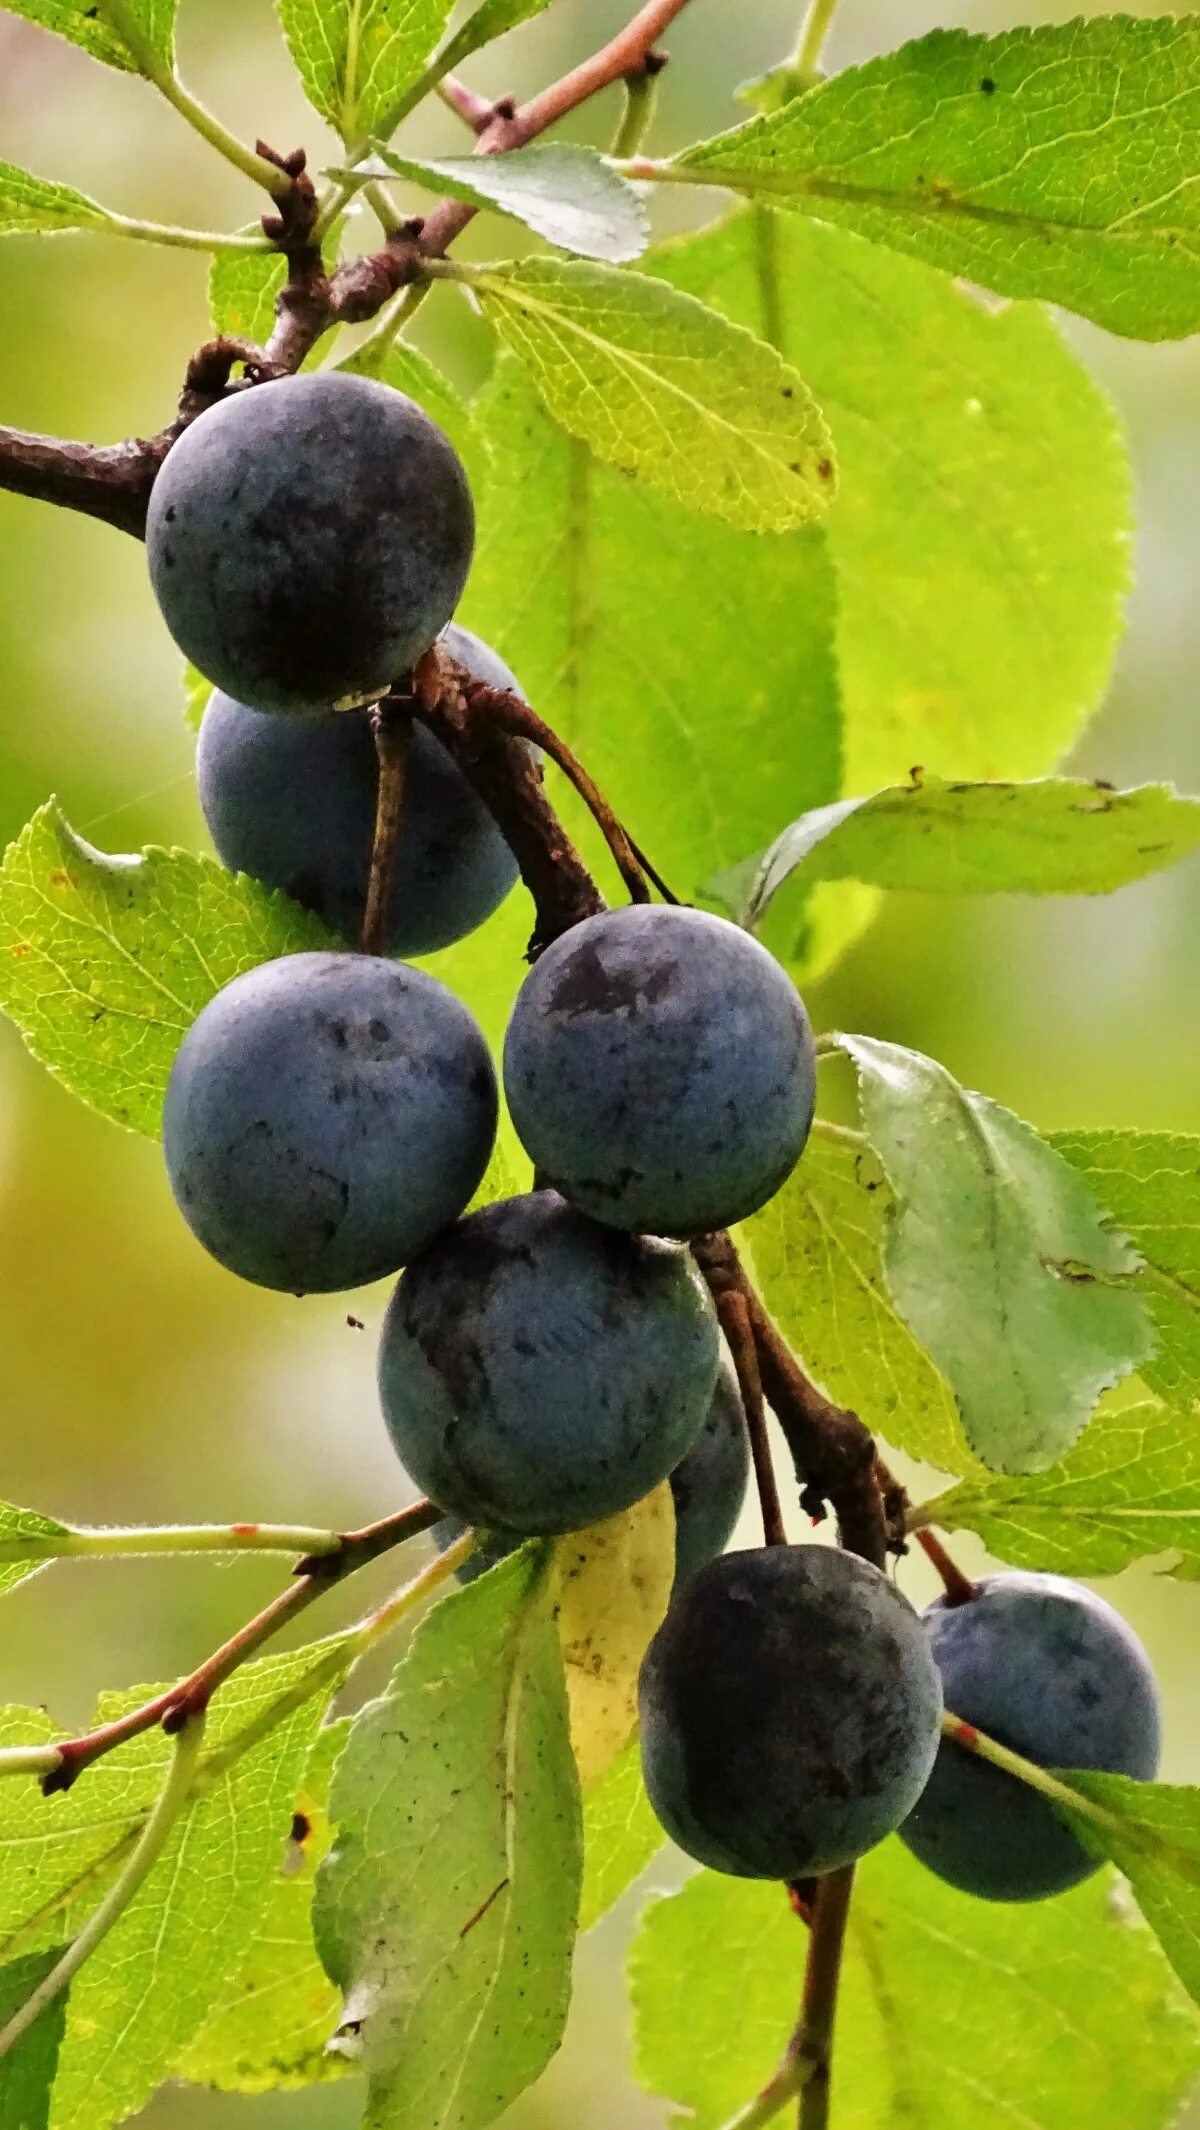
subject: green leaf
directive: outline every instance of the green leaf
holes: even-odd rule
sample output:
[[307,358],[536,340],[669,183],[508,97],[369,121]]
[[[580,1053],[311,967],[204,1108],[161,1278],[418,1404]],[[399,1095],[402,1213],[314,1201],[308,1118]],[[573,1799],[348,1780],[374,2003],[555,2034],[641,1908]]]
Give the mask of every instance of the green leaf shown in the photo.
[[857,1412],[868,1427],[896,1447],[947,1472],[967,1472],[975,1463],[963,1435],[953,1395],[893,1302],[884,1275],[884,1236],[896,1209],[886,1178],[872,1154],[838,1138],[818,1120],[801,1163],[771,1203],[743,1227],[763,1299],[806,1366],[835,1401]]
[[337,2022],[341,1999],[318,1962],[312,1931],[312,1903],[316,1869],[330,1847],[328,1799],[334,1768],[350,1732],[350,1722],[344,1719],[319,1729],[295,1800],[299,1838],[289,1838],[271,1886],[258,1933],[241,1968],[233,1968],[206,2021],[174,2069],[174,2076],[222,2090],[253,2093],[290,2089],[343,2075],[348,2067],[342,2058],[326,2051]]
[[584,1873],[579,1926],[581,1933],[592,1929],[644,1871],[666,1839],[649,1801],[641,1774],[640,1741],[635,1737],[583,1800]]
[[436,1606],[421,1625],[386,1695],[360,1714],[338,1767],[331,1802],[336,1844],[318,1876],[314,1921],[322,1960],[345,1994],[341,2044],[361,2056],[369,2078],[367,2130],[482,2130],[538,2075],[559,2044],[567,2008],[580,1876],[579,1807],[547,1549],[527,1546]]
[[321,925],[283,897],[202,857],[151,848],[140,857],[103,855],[78,838],[51,801],[36,814],[6,854],[0,872],[0,1006],[17,1023],[34,1055],[83,1100],[124,1126],[156,1134],[168,1074],[180,1042],[203,1005],[234,976],[275,956],[331,944]]
[[0,161],[0,234],[110,228],[113,219],[103,207],[71,186],[40,178],[13,165]]
[[[417,159],[383,149],[357,168],[374,176],[396,175],[424,188],[515,218],[547,241],[571,253],[616,263],[632,260],[644,251],[649,230],[639,194],[596,150],[572,144],[538,144],[500,157]],[[356,173],[334,172],[337,177]]]
[[1200,1399],[1200,1138],[1177,1134],[1115,1130],[1056,1134],[1049,1142],[1086,1180],[1094,1193],[1134,1242],[1145,1267],[1143,1279],[1147,1303],[1157,1336],[1157,1352],[1139,1371],[1149,1387],[1178,1407]]
[[182,675],[184,699],[184,721],[191,731],[198,732],[207,706],[213,692],[213,685],[190,661],[185,663]]
[[1148,1402],[1119,1410],[1098,1412],[1073,1450],[1046,1474],[1015,1481],[982,1476],[921,1504],[921,1520],[949,1530],[969,1529],[978,1534],[992,1554],[1018,1568],[1090,1578],[1117,1573],[1135,1559],[1175,1551],[1189,1576],[1200,1574],[1200,1432],[1195,1419]]
[[466,19],[438,55],[439,76],[454,71],[473,53],[512,29],[544,12],[552,0],[482,0],[482,4]]
[[[103,9],[87,0],[43,0],[2,0],[4,10],[57,34],[83,49],[91,56],[124,71],[141,71],[122,36],[105,19]],[[129,12],[136,25],[144,25],[156,45],[165,38],[164,57],[170,62],[176,0],[129,0]]]
[[821,414],[798,375],[765,343],[656,279],[580,261],[537,258],[469,271],[470,285],[485,316],[525,368],[552,416],[597,455],[691,508],[749,531],[785,532],[822,517],[835,491],[832,446]]
[[852,878],[881,888],[943,894],[1014,892],[1030,894],[1096,894],[1108,892],[1171,865],[1200,845],[1200,802],[1159,784],[1119,791],[1106,784],[1065,778],[1030,782],[952,783],[922,775],[909,783],[808,813],[785,829],[765,853],[709,883],[707,892],[738,921],[753,929],[788,882]]
[[442,371],[420,350],[405,340],[394,340],[385,351],[372,350],[368,341],[337,366],[352,373],[375,377],[416,401],[445,432],[468,468],[474,486],[486,482],[488,467],[485,447],[473,419],[471,410]]
[[404,91],[417,79],[445,29],[453,0],[276,0],[284,33],[308,100],[349,145],[355,146],[377,136],[386,138],[394,126],[393,107],[399,107]]
[[1073,1168],[1026,1124],[986,1097],[962,1089],[941,1065],[913,1051],[857,1035],[837,1038],[858,1069],[864,1125],[896,1193],[887,1224],[885,1258],[888,1282],[897,1306],[954,1390],[970,1446],[990,1467],[1009,1472],[1040,1470],[1060,1457],[1079,1436],[1100,1394],[1136,1367],[1152,1348],[1151,1324],[1141,1296],[1102,1284],[1129,1277],[1137,1257]]
[[1122,1776],[1072,1770],[1062,1775],[1063,1782],[1100,1806],[1109,1817],[1105,1823],[1068,1810],[1061,1812],[1094,1855],[1111,1860],[1128,1879],[1140,1909],[1192,1999],[1200,2004],[1200,1789],[1138,1782]]
[[[476,407],[478,425],[493,454],[494,478],[480,496],[479,537],[462,618],[510,661],[530,701],[580,754],[641,846],[681,897],[691,899],[699,882],[778,824],[781,794],[815,805],[836,796],[840,779],[837,687],[832,655],[833,587],[822,536],[812,529],[768,542],[704,519],[603,467],[550,420],[514,362],[505,359]],[[533,917],[520,892],[500,915],[493,940],[486,930],[432,965],[502,1034]],[[590,828],[581,832],[588,856],[595,861],[598,842]],[[561,781],[550,771],[556,804],[563,796]]]
[[[0,2061],[0,2121],[7,2130],[48,2130],[51,2095],[66,2014],[66,1994],[52,1998],[14,2049]],[[63,1948],[55,1945],[44,1952],[19,1959],[0,1967],[0,2028],[20,2009],[56,1964]]]
[[47,1518],[36,1512],[6,1503],[0,1503],[0,1542],[7,1550],[26,1541],[30,1542],[32,1558],[27,1562],[19,1560],[0,1561],[0,1596],[39,1571],[44,1562],[37,1555],[38,1544],[44,1540],[61,1538],[67,1534],[68,1527],[54,1519]]
[[[72,1987],[53,2100],[51,2130],[101,2129],[144,2106],[202,2021],[258,1926],[289,1826],[299,1780],[328,1700],[347,1668],[335,1637],[329,1643],[261,1660],[236,1674],[215,1702],[194,1797],[141,1891],[77,1976]],[[281,1718],[269,1720],[280,1703],[289,1704]]]
[[[1108,1873],[1051,1902],[1027,1905],[978,1902],[941,1883],[892,1839],[865,1859],[857,1872],[840,1994],[830,2122],[841,2130],[992,2130],[1163,2130],[1200,2063],[1200,2035],[1151,1934],[1122,1914]],[[703,1872],[674,1897],[651,1904],[634,1945],[632,1967],[639,2075],[650,2090],[670,2098],[695,2130],[717,2130],[774,2073],[794,2025],[805,1941],[780,1887]]]
[[1136,338],[1161,339],[1192,333],[1200,324],[1200,29],[1194,19],[1113,17],[1011,30],[993,37],[940,29],[862,67],[848,69],[776,113],[685,152],[676,166],[694,175],[838,224],[1010,296],[1045,298]]
[[[1107,684],[1129,581],[1130,481],[1121,436],[1110,406],[1046,313],[1031,306],[985,307],[943,275],[824,225],[757,208],[652,255],[648,267],[773,341],[813,389],[836,438],[842,483],[827,533],[838,577],[838,641],[845,723],[845,791],[860,792],[903,782],[915,763],[949,778],[1037,776],[1052,768],[1076,736]],[[770,671],[778,652],[755,618],[754,663]],[[772,575],[775,560],[760,543],[759,569]]]
[[287,263],[282,254],[272,251],[256,252],[234,252],[213,256],[208,279],[208,298],[213,331],[218,335],[245,339],[261,346],[270,336],[274,324],[276,301],[287,278]]

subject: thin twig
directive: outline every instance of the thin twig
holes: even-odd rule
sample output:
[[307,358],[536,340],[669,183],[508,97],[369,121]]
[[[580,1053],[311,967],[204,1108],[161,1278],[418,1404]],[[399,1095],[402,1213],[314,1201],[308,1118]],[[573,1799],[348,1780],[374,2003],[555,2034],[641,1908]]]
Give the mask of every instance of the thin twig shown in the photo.
[[173,1828],[185,1806],[195,1776],[204,1734],[204,1711],[193,1711],[176,1736],[174,1753],[165,1785],[122,1872],[66,1951],[0,2033],[0,2061],[12,2050],[47,2006],[68,1987],[72,1979],[130,1905],[162,1853]]
[[440,99],[477,134],[483,131],[495,115],[494,101],[473,91],[453,74],[445,74],[437,83],[436,92]]
[[306,1557],[292,1583],[188,1676],[125,1715],[80,1736],[57,1743],[55,1765],[44,1775],[42,1787],[47,1795],[70,1788],[84,1769],[125,1741],[159,1725],[173,1735],[199,1709],[205,1708],[220,1685],[284,1626],[336,1584],[408,1538],[431,1527],[441,1513],[436,1506],[424,1500],[376,1524],[344,1535],[338,1551]]
[[806,2070],[800,2090],[799,2130],[828,2130],[833,2038],[842,1958],[855,1869],[852,1865],[829,1873],[818,1882],[799,2025],[788,2052],[790,2059]]
[[947,1606],[956,1607],[971,1602],[978,1596],[978,1587],[953,1560],[944,1546],[932,1531],[922,1528],[915,1533],[917,1542],[942,1579]]
[[[272,374],[296,372],[318,339],[335,325],[368,322],[402,286],[421,283],[429,260],[440,258],[477,211],[466,203],[448,198],[438,202],[418,226],[404,223],[380,250],[348,262],[329,277],[310,260],[304,272],[293,269],[278,301],[276,325],[263,354]],[[92,515],[142,538],[152,480],[180,429],[176,422],[152,438],[103,447],[0,427],[0,488]],[[643,61],[688,0],[652,0],[598,52],[515,112],[507,102],[495,105],[478,140],[478,153],[501,153],[525,145],[598,92],[622,80]],[[274,192],[286,232],[295,218],[298,184],[291,167],[298,157],[276,158],[259,143],[252,158],[160,67],[156,83],[182,113],[225,153]],[[310,229],[314,246],[343,202],[336,193]]]
[[787,1539],[771,1454],[761,1380],[752,1324],[745,1296],[738,1289],[724,1288],[714,1294],[719,1320],[735,1366],[751,1452],[766,1545],[786,1545]]
[[371,714],[378,766],[376,814],[362,932],[362,949],[369,954],[386,953],[404,803],[411,720],[396,699],[375,706]]
[[463,668],[454,668],[470,713],[492,720],[511,736],[524,739],[541,748],[564,774],[595,820],[633,902],[650,902],[649,884],[627,833],[598,786],[570,748],[522,698],[512,692],[494,689],[473,679]]
[[535,925],[528,951],[530,959],[575,924],[604,910],[605,902],[545,794],[540,768],[527,746],[508,735],[491,719],[472,714],[449,661],[435,651],[419,664],[413,679],[416,714],[443,746],[488,807],[517,860],[525,884],[535,903]]

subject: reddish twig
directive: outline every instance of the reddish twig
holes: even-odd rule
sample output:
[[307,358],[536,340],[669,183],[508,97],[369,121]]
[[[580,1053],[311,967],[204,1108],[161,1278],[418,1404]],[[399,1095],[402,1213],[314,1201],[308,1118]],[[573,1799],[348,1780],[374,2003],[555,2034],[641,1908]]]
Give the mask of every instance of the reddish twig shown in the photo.
[[931,1530],[920,1528],[913,1535],[942,1580],[947,1606],[956,1607],[974,1600],[978,1594],[978,1587],[954,1561],[941,1542]]
[[799,2130],[825,2130],[828,2123],[833,2035],[846,1929],[853,1886],[854,1868],[850,1866],[829,1873],[817,1882],[800,2019],[788,2053],[788,2061],[807,2071],[800,2093]]
[[766,1544],[787,1544],[779,1494],[771,1455],[761,1377],[753,1323],[739,1261],[728,1237],[720,1233],[699,1239],[692,1245],[693,1255],[709,1289],[737,1375],[762,1517]]
[[45,1794],[68,1790],[87,1767],[121,1744],[159,1725],[171,1735],[179,1731],[191,1716],[203,1711],[220,1685],[287,1623],[334,1585],[410,1537],[431,1527],[442,1513],[433,1503],[422,1501],[375,1524],[343,1535],[340,1549],[302,1561],[291,1585],[184,1679],[122,1717],[78,1737],[58,1743],[59,1763],[41,1782]]

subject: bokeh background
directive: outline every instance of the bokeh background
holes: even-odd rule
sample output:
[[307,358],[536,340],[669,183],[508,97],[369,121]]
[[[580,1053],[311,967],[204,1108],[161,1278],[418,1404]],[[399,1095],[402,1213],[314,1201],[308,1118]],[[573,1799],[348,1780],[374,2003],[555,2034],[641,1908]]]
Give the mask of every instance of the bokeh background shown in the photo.
[[[293,1301],[244,1288],[201,1255],[172,1208],[157,1149],[91,1115],[50,1080],[6,1027],[0,1030],[0,1495],[82,1520],[279,1519],[350,1524],[378,1516],[404,1497],[375,1409],[372,1335],[386,1294],[353,1298],[365,1331],[348,1324],[344,1299]],[[1107,1123],[1200,1131],[1200,863],[1098,902],[890,898],[870,933],[810,999],[818,1025],[860,1027],[938,1054],[956,1074],[1046,1128]],[[7,841],[51,790],[84,834],[114,851],[153,841],[203,846],[175,655],[154,611],[140,547],[104,527],[0,494],[0,840]],[[1142,348],[1070,322],[1067,329],[1115,398],[1129,429],[1138,500],[1137,582],[1114,682],[1071,766],[1124,783],[1163,776],[1199,790],[1200,342]],[[185,357],[206,332],[203,257],[83,236],[9,241],[0,255],[0,419],[101,441],[156,429],[169,415]],[[278,1565],[177,1563],[63,1565],[6,1599],[0,1621],[0,1698],[48,1704],[66,1722],[83,1721],[98,1687],[178,1674],[278,1585]],[[102,69],[59,41],[0,15],[0,155],[155,219],[234,228],[254,210],[245,187],[142,82]],[[330,148],[292,79],[268,0],[183,0],[179,39],[187,78],[242,137],[307,143],[318,167]],[[581,1951],[579,1996],[568,2045],[539,2092],[514,2109],[511,2124],[650,2130],[665,2114],[627,2083],[620,1971],[630,1900]],[[652,146],[664,150],[733,121],[732,85],[782,56],[794,38],[800,0],[696,0],[671,34],[672,61]],[[1146,1639],[1167,1690],[1167,1777],[1200,1780],[1200,1718],[1194,1692],[1200,1593],[1138,1568],[1106,1587]],[[628,0],[561,0],[541,22],[497,44],[470,69],[473,85],[493,94],[537,88],[626,19]],[[255,2102],[169,2089],[141,2120],[163,2130],[334,2130],[357,2121],[359,2095],[348,2085]],[[1032,10],[980,0],[854,0],[830,40],[831,64],[859,60],[941,23],[1004,28]],[[442,346],[426,342],[469,387],[486,356],[471,334]],[[414,122],[412,139],[444,153],[457,144],[453,120],[437,106]],[[597,109],[576,133],[606,143],[614,113]],[[917,1600],[926,1593],[920,1569],[906,1563],[901,1580]]]

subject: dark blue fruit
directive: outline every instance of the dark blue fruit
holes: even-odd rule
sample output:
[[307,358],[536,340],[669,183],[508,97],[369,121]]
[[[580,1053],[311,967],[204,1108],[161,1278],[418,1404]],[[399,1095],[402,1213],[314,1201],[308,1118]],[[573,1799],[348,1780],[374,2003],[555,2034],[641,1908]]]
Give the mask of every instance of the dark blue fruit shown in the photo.
[[164,1107],[164,1151],[174,1196],[198,1240],[227,1268],[260,1285],[301,1294],[353,1287],[395,1271],[459,1215],[483,1176],[493,1146],[497,1113],[496,1081],[483,1037],[466,1009],[432,976],[373,956],[309,952],[276,960],[236,978],[207,1005],[189,1030],[172,1069]]
[[[923,1615],[949,1710],[1024,1758],[1051,1769],[1094,1769],[1149,1780],[1157,1770],[1160,1742],[1159,1696],[1147,1654],[1127,1624],[1107,1603],[1083,1586],[1057,1576],[1014,1572],[983,1579],[973,1600],[952,1607],[940,1598]],[[1034,1900],[1074,1886],[1100,1867],[1050,1805],[1030,1787],[944,1740],[927,1790],[900,1833],[915,1855],[940,1877],[966,1892],[996,1900]]]
[[397,1453],[416,1484],[443,1508],[466,1521],[529,1535],[575,1530],[619,1513],[664,1479],[687,1450],[704,1418],[717,1376],[718,1334],[713,1306],[687,1252],[669,1243],[626,1237],[595,1225],[548,1191],[487,1206],[438,1238],[404,1273],[389,1307],[380,1344],[379,1379],[384,1415]]
[[[684,1458],[669,1475],[676,1517],[676,1583],[683,1581],[724,1550],[736,1524],[746,1490],[750,1460],[742,1405],[732,1361],[724,1354],[706,1418]],[[468,1583],[524,1542],[515,1532],[483,1532],[478,1548],[456,1572],[459,1582]],[[465,1518],[447,1515],[432,1527],[431,1537],[440,1552],[467,1528]]]
[[[205,712],[198,741],[197,776],[200,802],[217,852],[226,865],[282,890],[313,911],[350,944],[361,936],[374,831],[378,767],[369,714],[362,710],[291,719],[259,712],[217,692]],[[408,746],[402,822],[385,944],[387,951],[408,955],[430,953],[468,935],[498,907],[517,880],[518,866],[489,812],[437,739],[414,722]],[[508,667],[479,639],[453,623],[440,639],[448,653],[490,686],[521,692]]]
[[676,1583],[681,1584],[725,1550],[736,1525],[746,1493],[750,1466],[750,1455],[743,1407],[733,1362],[724,1354],[706,1419],[687,1454],[670,1475],[676,1522]]
[[686,1237],[729,1225],[762,1207],[785,1181],[803,1150],[811,1124],[815,1095],[815,1053],[804,1003],[784,971],[746,931],[694,909],[640,906],[605,912],[574,927],[541,955],[518,995],[504,1046],[504,1086],[517,1130],[540,1175],[590,1215],[616,1227]]
[[857,1859],[901,1824],[922,1792],[938,1749],[941,1689],[920,1619],[883,1573],[857,1557],[822,1545],[779,1546],[724,1555],[677,1590],[642,1665],[639,1693],[643,1771],[650,1800],[667,1833],[700,1863],[737,1876],[792,1880],[823,1874]]
[[425,653],[450,618],[463,589],[472,553],[475,518],[465,472],[446,436],[413,401],[377,381],[340,372],[322,372],[237,391],[200,416],[170,449],[152,489],[147,526],[147,547],[152,585],[172,637],[203,674],[237,700],[264,711],[325,711],[373,701]]

